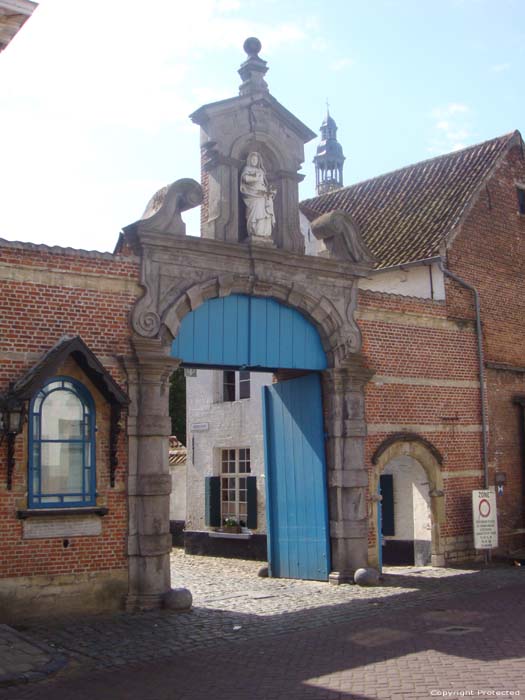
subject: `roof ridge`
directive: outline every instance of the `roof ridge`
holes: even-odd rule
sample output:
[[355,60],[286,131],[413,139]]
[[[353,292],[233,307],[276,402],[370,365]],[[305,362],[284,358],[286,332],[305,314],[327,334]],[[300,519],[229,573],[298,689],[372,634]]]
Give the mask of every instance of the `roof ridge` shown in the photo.
[[323,194],[307,198],[300,203],[300,205],[304,202],[310,202],[313,200],[320,200],[343,192],[382,178],[409,170],[412,170],[424,165],[463,154],[468,151],[474,150],[493,142],[501,141],[502,145],[506,145],[516,134],[520,134],[518,129],[500,136],[472,145],[456,151],[453,151],[407,165],[357,182]]

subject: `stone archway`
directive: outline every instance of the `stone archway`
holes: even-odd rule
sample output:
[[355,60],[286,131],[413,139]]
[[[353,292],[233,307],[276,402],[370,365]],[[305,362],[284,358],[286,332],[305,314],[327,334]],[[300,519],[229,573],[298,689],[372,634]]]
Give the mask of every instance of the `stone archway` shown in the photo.
[[[422,467],[428,479],[428,491],[430,498],[431,536],[431,565],[436,566],[444,566],[445,560],[441,531],[445,516],[443,475],[441,470],[442,460],[441,454],[433,445],[423,438],[415,434],[399,434],[390,437],[377,448],[372,458],[374,468],[370,475],[370,494],[377,494],[380,475],[383,473],[388,464],[399,458],[408,457],[412,459]],[[370,526],[375,544],[369,551],[370,562],[377,565],[378,559],[377,547],[380,537],[378,530],[378,511],[377,498],[371,497]]]
[[318,329],[329,367],[323,374],[328,489],[333,570],[329,578],[334,584],[351,579],[356,568],[367,565],[367,523],[366,500],[367,474],[364,462],[365,419],[364,414],[364,386],[372,373],[365,368],[360,354],[361,335],[353,316],[357,302],[357,277],[367,272],[367,264],[304,256],[284,250],[172,235],[149,230],[145,221],[126,229],[127,239],[141,258],[141,282],[146,291],[132,311],[134,361],[128,361],[129,392],[132,400],[129,427],[129,536],[128,547],[130,578],[128,609],[138,609],[159,606],[170,591],[169,556],[171,542],[169,532],[169,502],[170,484],[166,444],[170,431],[167,381],[179,362],[170,356],[171,343],[184,316],[200,306],[205,300],[237,293],[274,299],[299,311]]

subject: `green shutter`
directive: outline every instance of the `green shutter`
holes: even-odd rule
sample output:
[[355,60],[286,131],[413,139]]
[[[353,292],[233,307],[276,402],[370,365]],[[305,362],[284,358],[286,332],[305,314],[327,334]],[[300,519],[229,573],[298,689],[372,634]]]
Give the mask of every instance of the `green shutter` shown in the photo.
[[257,495],[256,476],[249,476],[247,479],[247,527],[251,529],[257,529]]
[[205,525],[213,527],[219,527],[221,523],[220,483],[220,476],[205,477]]
[[394,515],[394,503],[393,480],[393,475],[389,474],[380,475],[380,489],[382,497],[381,507],[382,525],[382,534],[385,536],[391,536],[395,535]]

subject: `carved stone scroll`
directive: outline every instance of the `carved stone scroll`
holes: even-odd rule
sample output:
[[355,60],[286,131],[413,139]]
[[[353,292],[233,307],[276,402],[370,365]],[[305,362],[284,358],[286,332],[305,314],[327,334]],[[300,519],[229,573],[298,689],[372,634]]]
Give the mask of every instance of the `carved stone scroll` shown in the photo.
[[355,263],[364,263],[371,264],[376,260],[364,242],[358,227],[349,214],[341,210],[334,210],[315,219],[311,224],[311,229],[318,240],[323,240],[331,258],[342,260],[349,260]]

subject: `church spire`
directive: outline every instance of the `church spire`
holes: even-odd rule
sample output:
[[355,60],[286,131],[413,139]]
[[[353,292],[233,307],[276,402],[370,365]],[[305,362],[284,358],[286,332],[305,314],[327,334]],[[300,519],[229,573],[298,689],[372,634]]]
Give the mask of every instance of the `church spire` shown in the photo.
[[314,160],[316,175],[316,189],[318,195],[335,190],[343,186],[343,166],[345,158],[343,154],[342,147],[337,140],[337,126],[335,121],[330,115],[328,101],[326,116],[320,128],[321,138]]

